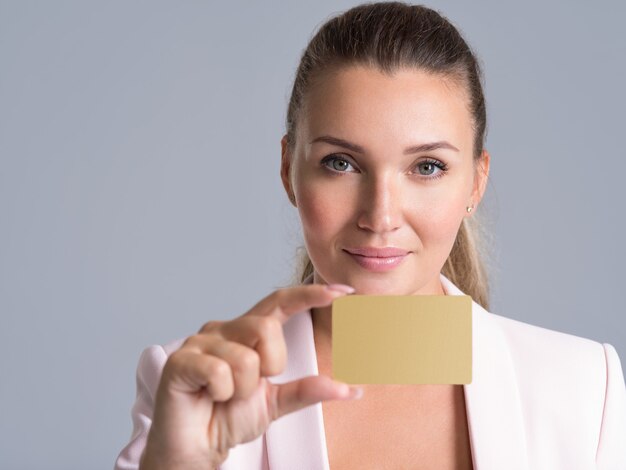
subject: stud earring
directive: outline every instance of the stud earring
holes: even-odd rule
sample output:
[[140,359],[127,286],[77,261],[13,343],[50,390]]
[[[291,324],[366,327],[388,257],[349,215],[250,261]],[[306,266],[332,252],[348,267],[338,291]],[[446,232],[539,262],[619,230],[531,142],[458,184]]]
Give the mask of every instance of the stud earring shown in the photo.
[[470,213],[474,207],[473,205],[471,206],[467,206],[466,209],[468,213]]

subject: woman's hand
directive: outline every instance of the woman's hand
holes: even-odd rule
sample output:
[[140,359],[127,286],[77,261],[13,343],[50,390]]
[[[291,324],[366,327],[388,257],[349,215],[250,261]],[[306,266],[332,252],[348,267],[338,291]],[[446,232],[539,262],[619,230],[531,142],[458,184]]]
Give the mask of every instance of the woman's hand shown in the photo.
[[284,415],[324,400],[355,398],[348,385],[336,382],[327,376],[311,376],[283,384],[273,384],[264,377],[280,374],[287,365],[287,351],[282,326],[292,315],[309,308],[324,306],[346,293],[318,283],[279,289],[263,299],[243,315],[230,321],[212,321],[205,324],[198,333],[188,338],[179,349],[171,354],[164,367],[157,392],[152,424],[141,461],[141,470],[174,468],[182,470],[217,468],[227,457],[229,450],[236,445],[251,441],[264,433],[272,421]]

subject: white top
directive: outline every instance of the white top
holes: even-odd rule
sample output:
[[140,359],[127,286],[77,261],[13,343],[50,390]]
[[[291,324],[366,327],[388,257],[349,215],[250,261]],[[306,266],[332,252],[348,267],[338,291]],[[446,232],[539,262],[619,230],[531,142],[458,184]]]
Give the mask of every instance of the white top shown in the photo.
[[[620,360],[614,347],[608,344],[532,325],[487,312],[477,302],[472,302],[472,384],[463,385],[474,470],[580,470],[626,470],[626,388]],[[321,402],[282,417],[270,424],[265,434],[250,442],[234,447],[218,470],[329,470]],[[150,427],[155,393],[166,358],[183,344],[185,337],[162,346],[153,344],[142,352],[137,369],[137,397],[132,409],[133,429],[131,440],[116,459],[115,470],[136,469]],[[288,356],[287,365],[282,374],[268,378],[274,383],[282,383],[318,373],[317,362],[310,309],[292,316],[283,326]],[[445,295],[465,295],[450,280],[440,274]]]

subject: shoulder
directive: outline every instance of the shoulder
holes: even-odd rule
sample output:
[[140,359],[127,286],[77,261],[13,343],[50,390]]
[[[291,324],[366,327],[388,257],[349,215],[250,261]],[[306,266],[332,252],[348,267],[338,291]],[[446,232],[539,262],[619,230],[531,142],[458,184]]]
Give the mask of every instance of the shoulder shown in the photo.
[[505,337],[510,355],[518,374],[525,377],[532,377],[537,383],[550,384],[571,388],[577,387],[584,391],[587,386],[597,389],[601,387],[603,392],[606,379],[607,359],[607,348],[613,349],[611,345],[607,345],[591,339],[531,324],[499,315],[490,312],[490,319],[497,324]]
[[574,359],[583,360],[586,365],[591,361],[593,365],[597,365],[597,361],[604,362],[604,348],[602,343],[588,338],[531,324],[493,313],[488,313],[491,320],[497,324],[505,336],[512,352],[522,352],[535,357],[539,356],[549,360],[546,354],[552,356],[552,360],[568,359],[567,363]]
[[[531,418],[539,422],[544,418],[557,415],[569,417],[572,425],[576,416],[588,425],[599,426],[602,420],[604,404],[607,397],[607,385],[609,373],[613,373],[613,380],[624,382],[618,355],[612,345],[583,337],[534,325],[495,314],[489,313],[491,320],[497,324],[504,335],[513,365],[521,400],[526,404],[527,412],[536,411]],[[626,397],[620,395],[620,401]]]
[[169,356],[175,351],[179,349],[188,337],[183,337],[168,342],[164,344],[154,344],[144,348],[139,357],[137,368],[137,377],[138,381],[142,382],[150,389],[155,389],[161,376],[162,370]]
[[593,449],[597,449],[598,468],[622,468],[626,461],[623,451],[623,443],[626,439],[626,386],[619,356],[613,345],[574,335],[530,324],[495,314],[489,313],[491,320],[498,324],[505,338],[515,372],[520,400],[527,422],[546,442],[555,442],[563,436],[576,436],[576,442],[586,442],[593,436]]

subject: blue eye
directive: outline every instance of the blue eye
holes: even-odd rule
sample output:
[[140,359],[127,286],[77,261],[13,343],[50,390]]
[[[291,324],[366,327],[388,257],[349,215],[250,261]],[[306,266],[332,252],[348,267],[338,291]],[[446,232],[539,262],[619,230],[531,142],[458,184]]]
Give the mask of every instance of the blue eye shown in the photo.
[[431,159],[427,159],[417,164],[417,167],[426,167],[431,168],[436,167],[440,170],[432,176],[432,172],[425,175],[428,179],[434,179],[442,177],[448,170],[448,168],[446,164],[437,160]]
[[[448,170],[448,166],[444,163],[438,160],[432,159],[427,159],[420,162],[416,165],[416,168],[428,168],[427,173],[418,172],[418,175],[422,177],[422,179],[436,179],[442,177]],[[345,158],[335,154],[336,155],[330,155],[321,160],[321,165],[332,173],[338,176],[342,173],[351,173],[348,171],[343,171],[347,168],[353,165]],[[433,173],[434,167],[438,168],[439,172]],[[331,163],[331,166],[326,164]]]
[[330,169],[325,163],[332,162],[332,167],[331,171],[339,172],[341,173],[345,173],[344,169],[348,166],[352,166],[346,159],[335,155],[331,155],[324,158],[321,162],[323,166]]

